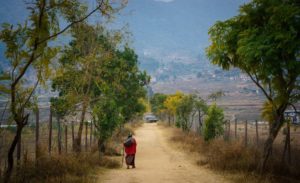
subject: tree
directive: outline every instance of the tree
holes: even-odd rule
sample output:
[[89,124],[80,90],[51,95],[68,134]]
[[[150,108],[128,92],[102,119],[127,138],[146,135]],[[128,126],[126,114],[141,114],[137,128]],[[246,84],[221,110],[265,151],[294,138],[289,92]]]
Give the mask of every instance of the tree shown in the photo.
[[223,91],[221,90],[214,92],[209,95],[208,98],[209,99],[210,99],[215,102],[216,100],[221,98],[221,97],[225,95]]
[[205,100],[200,97],[195,97],[194,107],[195,109],[198,113],[198,117],[199,129],[199,133],[201,133],[202,128],[203,124],[202,119],[205,114],[207,114],[208,109],[208,105],[206,104]]
[[[17,126],[16,133],[8,152],[8,165],[5,176],[5,182],[9,181],[13,168],[13,155],[16,146],[20,138],[23,128],[28,122],[29,113],[25,112],[25,109],[31,99],[36,87],[39,82],[43,84],[50,74],[49,64],[54,57],[55,57],[58,50],[56,47],[50,46],[47,44],[76,24],[83,21],[95,12],[100,10],[105,15],[110,12],[111,7],[108,0],[99,1],[99,5],[93,10],[90,13],[86,14],[87,7],[78,1],[56,1],[36,0],[31,3],[28,3],[27,9],[30,10],[29,16],[25,23],[19,24],[15,27],[7,23],[3,24],[0,35],[0,39],[6,46],[6,50],[5,55],[8,61],[8,67],[1,75],[1,81],[6,80],[1,83],[0,92],[10,98],[10,111],[13,119]],[[34,82],[33,87],[28,87],[29,82],[25,78],[26,74],[33,69],[36,73],[36,82]],[[67,24],[66,27],[60,30],[60,20],[64,20]]]
[[74,107],[71,101],[64,97],[54,97],[50,99],[51,105],[52,115],[53,113],[56,118],[57,122],[58,134],[58,150],[59,154],[61,154],[62,148],[62,138],[61,131],[62,133],[61,124],[61,120],[72,111],[73,111]]
[[192,115],[192,118],[195,114],[194,110],[195,100],[195,96],[193,95],[184,95],[179,102],[176,109],[176,116],[177,116],[176,120],[176,125],[177,127],[181,127],[183,131],[187,132],[190,130],[193,120],[190,120],[190,116]]
[[64,48],[63,53],[60,59],[56,77],[53,78],[52,87],[54,90],[59,91],[59,95],[74,101],[72,105],[77,105],[77,107],[81,107],[80,121],[77,136],[73,144],[73,150],[77,152],[81,152],[81,140],[85,118],[88,109],[91,101],[100,96],[99,90],[96,91],[94,86],[99,80],[100,75],[98,71],[102,61],[107,58],[110,53],[104,50],[106,45],[103,39],[103,28],[100,26],[95,27],[85,23],[81,23],[71,28],[73,40]]
[[116,95],[117,100],[119,105],[122,109],[121,108],[121,113],[124,118],[126,122],[136,115],[141,114],[145,111],[145,107],[140,100],[141,98],[145,98],[146,94],[145,86],[150,82],[150,78],[145,71],[140,71],[138,67],[138,58],[136,54],[133,49],[132,49],[125,45],[124,50],[118,50],[116,53],[116,60],[114,60],[115,64],[118,64],[118,66],[114,72],[112,72],[110,76],[112,80],[110,81],[115,81],[119,78],[114,77],[118,74],[120,78],[116,84],[119,83],[119,87],[115,87],[115,90],[113,91]]
[[118,125],[122,122],[123,118],[120,114],[120,108],[116,102],[109,97],[104,97],[94,105],[92,115],[93,113],[93,118],[94,124],[96,128],[96,135],[98,138],[98,145],[99,153],[104,153],[105,151],[105,143],[108,138],[112,136],[112,134]]
[[166,109],[164,105],[165,100],[167,99],[167,95],[160,93],[155,93],[151,99],[150,101],[151,105],[151,110],[154,114],[159,115]]
[[263,156],[260,168],[261,172],[265,169],[267,161],[271,153],[273,143],[278,133],[284,122],[284,112],[288,106],[295,104],[300,98],[300,81],[299,77],[300,71],[299,53],[300,37],[299,31],[300,29],[300,23],[299,19],[300,13],[300,7],[298,1],[294,0],[283,1],[279,0],[254,0],[254,1],[244,5],[240,9],[240,14],[230,19],[223,22],[217,22],[210,30],[211,45],[207,49],[207,54],[213,64],[216,64],[227,70],[231,67],[237,67],[247,74],[251,79],[262,91],[266,98],[268,105],[271,105],[273,118],[271,118],[269,135],[265,143]]
[[208,110],[207,115],[204,121],[204,124],[203,133],[205,141],[208,141],[217,137],[223,134],[224,131],[223,126],[224,114],[222,109],[216,106],[215,102],[214,104],[209,107]]
[[170,94],[164,102],[164,105],[166,109],[168,116],[168,120],[169,126],[171,122],[170,119],[172,115],[174,119],[175,118],[177,107],[184,95],[182,92],[176,92],[175,94],[171,95]]

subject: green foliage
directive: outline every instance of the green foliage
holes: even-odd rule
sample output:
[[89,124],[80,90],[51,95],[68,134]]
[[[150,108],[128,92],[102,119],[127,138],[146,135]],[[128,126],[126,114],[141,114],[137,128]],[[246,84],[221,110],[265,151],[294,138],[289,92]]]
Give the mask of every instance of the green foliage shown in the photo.
[[275,108],[278,112],[282,113],[288,104],[299,101],[299,93],[300,85],[299,80],[300,70],[299,53],[300,37],[299,33],[300,23],[299,19],[300,13],[300,8],[296,1],[292,0],[283,2],[280,0],[256,0],[241,7],[239,15],[223,22],[218,22],[211,28],[209,32],[212,43],[207,49],[207,54],[213,63],[218,65],[225,69],[232,67],[237,67],[249,75],[254,82],[260,88],[266,96],[268,100]]
[[102,98],[93,108],[93,112],[94,124],[96,128],[97,129],[96,134],[101,141],[105,141],[110,137],[111,137],[113,132],[116,128],[123,120],[122,116],[120,114],[120,109],[117,103],[113,100],[109,98]]
[[[195,96],[191,95],[184,95],[186,96],[182,97],[176,109],[176,125],[177,127],[181,127],[183,131],[189,131],[191,127],[192,122],[190,119],[191,114],[193,111],[195,103]],[[194,115],[193,113],[192,115]]]
[[[139,70],[137,56],[134,51],[127,46],[122,49],[118,49],[122,40],[118,32],[116,34],[108,32],[102,25],[93,26],[82,23],[72,29],[72,33],[73,39],[68,46],[65,47],[57,70],[57,74],[52,83],[52,88],[59,92],[59,99],[62,101],[68,100],[74,106],[80,104],[86,107],[82,107],[82,114],[84,114],[83,110],[92,109],[92,114],[94,118],[94,123],[96,127],[96,133],[102,146],[119,124],[128,121],[136,115],[141,114],[145,111],[145,107],[140,99],[145,96],[145,89],[143,88],[147,81],[148,77],[146,73]],[[83,115],[80,119],[84,119]],[[66,108],[71,106],[64,106]]]
[[185,96],[184,95],[182,92],[175,92],[177,93],[168,96],[164,102],[164,105],[168,113],[174,115],[176,114],[176,111],[181,99]]
[[210,100],[215,101],[218,99],[219,99],[225,95],[225,93],[221,90],[219,90],[219,91],[211,93],[208,97],[208,99],[212,99]]
[[216,104],[212,104],[208,109],[207,115],[204,121],[204,124],[203,133],[205,141],[208,141],[217,137],[223,134],[224,130],[223,123],[224,118],[224,114],[222,109],[216,106]]
[[153,97],[152,97],[150,101],[151,105],[151,111],[156,114],[163,112],[164,109],[165,111],[165,108],[164,103],[167,98],[167,95],[160,93],[155,93]]
[[54,97],[50,99],[51,104],[51,108],[54,115],[60,118],[65,116],[72,111],[73,108],[74,110],[74,106],[71,105],[73,104],[69,102],[66,98],[62,97]]

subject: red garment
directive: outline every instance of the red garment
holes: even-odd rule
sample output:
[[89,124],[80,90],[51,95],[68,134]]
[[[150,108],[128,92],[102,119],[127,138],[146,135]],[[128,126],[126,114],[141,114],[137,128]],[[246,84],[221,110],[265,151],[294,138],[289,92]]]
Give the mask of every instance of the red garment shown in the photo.
[[127,155],[132,155],[136,153],[136,148],[137,144],[135,139],[133,138],[131,138],[132,142],[132,145],[128,147],[123,146],[125,147],[125,151]]

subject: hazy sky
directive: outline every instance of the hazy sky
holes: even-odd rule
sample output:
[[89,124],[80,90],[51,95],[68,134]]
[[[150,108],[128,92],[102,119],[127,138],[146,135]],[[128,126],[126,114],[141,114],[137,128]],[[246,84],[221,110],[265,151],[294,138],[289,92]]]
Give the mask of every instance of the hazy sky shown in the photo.
[[133,34],[134,46],[139,54],[145,54],[149,56],[153,55],[155,57],[162,55],[164,56],[169,55],[195,56],[205,51],[204,48],[208,46],[208,33],[209,27],[213,25],[218,20],[224,20],[236,15],[238,12],[239,6],[248,1],[245,0],[129,0],[128,6],[117,21],[128,22],[130,29]]
[[[188,59],[195,59],[199,54],[203,54],[205,48],[208,44],[208,29],[218,20],[224,20],[237,14],[239,6],[248,0],[128,0],[128,5],[115,20],[117,25],[129,24],[129,30],[132,34],[133,46],[141,57],[143,56],[155,58],[167,58],[171,59],[177,57],[182,57]],[[7,22],[16,23],[24,21],[27,10],[25,9],[23,0],[0,0],[0,23]],[[85,0],[91,4],[95,6],[95,0]],[[3,44],[2,51],[0,58],[3,53]],[[0,51],[1,52],[1,44]]]

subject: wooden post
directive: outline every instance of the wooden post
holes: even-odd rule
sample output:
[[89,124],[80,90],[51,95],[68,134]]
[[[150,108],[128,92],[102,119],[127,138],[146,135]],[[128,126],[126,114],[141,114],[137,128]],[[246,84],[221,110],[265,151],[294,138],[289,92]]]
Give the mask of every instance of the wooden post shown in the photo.
[[237,119],[235,119],[235,139],[237,139]]
[[232,121],[228,120],[228,140],[230,140],[231,128],[230,130],[231,126],[231,122]]
[[[74,121],[71,122],[71,126],[72,140],[72,146],[75,146],[74,145],[74,138],[75,140],[74,131]],[[75,147],[73,147],[73,148],[74,148]]]
[[258,147],[259,144],[259,140],[258,127],[258,122],[256,119],[255,123],[256,127],[256,143]]
[[85,125],[85,149],[87,152],[88,146],[88,122],[86,122]]
[[90,147],[92,147],[92,143],[93,129],[93,124],[91,120],[90,129]]
[[57,117],[58,132],[58,139],[57,137],[58,141],[58,153],[61,154],[62,147],[60,146],[62,145],[61,142],[61,130],[60,117]]
[[49,141],[48,148],[48,152],[50,156],[51,154],[52,140],[52,108],[50,105],[50,109],[49,122],[49,139],[48,143]]
[[248,143],[248,122],[246,119],[245,124],[245,147],[247,147]]
[[35,131],[36,139],[35,138],[36,142],[35,147],[36,163],[38,160],[40,151],[40,147],[39,132],[39,109],[37,105],[36,114],[36,127]]
[[69,152],[68,151],[68,127],[69,126],[65,125],[65,153]]
[[290,166],[291,162],[291,152],[290,137],[290,122],[292,121],[288,120],[287,123],[287,141],[288,145],[287,146],[288,150],[287,148],[288,154],[288,163]]
[[[291,158],[290,143],[290,119],[288,119],[286,123],[287,123],[286,126],[286,135],[284,148],[282,158],[282,162],[284,163],[286,159],[286,156],[287,158],[287,162],[290,166],[291,162]],[[287,156],[286,155],[287,153]]]

